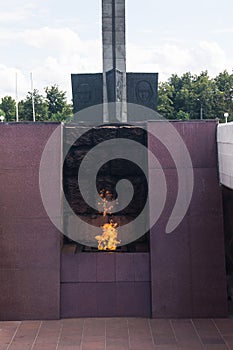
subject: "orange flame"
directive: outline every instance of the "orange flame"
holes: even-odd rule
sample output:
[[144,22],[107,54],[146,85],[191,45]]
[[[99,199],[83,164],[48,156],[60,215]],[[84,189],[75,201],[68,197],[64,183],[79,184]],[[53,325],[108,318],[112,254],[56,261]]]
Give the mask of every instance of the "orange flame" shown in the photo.
[[[106,223],[102,226],[100,227],[104,230],[103,231],[102,235],[99,235],[94,238],[98,241],[98,250],[115,250],[117,249],[117,245],[121,243],[121,242],[117,240],[118,233],[117,228],[118,224],[113,222],[111,218],[110,223]],[[104,217],[111,215],[111,212],[114,206],[111,203],[113,196],[111,192],[107,190],[101,190],[100,193],[101,200],[102,201],[97,204],[102,207],[102,210],[100,210],[103,214]]]
[[98,250],[115,250],[117,249],[117,245],[121,243],[121,242],[117,240],[117,237],[118,233],[117,228],[118,224],[113,222],[114,221],[110,220],[110,223],[107,223],[100,227],[103,229],[103,232],[101,236],[100,235],[95,237],[98,242]]
[[113,205],[111,205],[112,196],[111,192],[107,190],[108,191],[101,190],[100,192],[100,196],[102,199],[102,201],[98,203],[98,205],[103,207],[102,212],[103,210],[103,216],[105,217],[108,215],[106,214],[111,214],[111,210],[113,209]]

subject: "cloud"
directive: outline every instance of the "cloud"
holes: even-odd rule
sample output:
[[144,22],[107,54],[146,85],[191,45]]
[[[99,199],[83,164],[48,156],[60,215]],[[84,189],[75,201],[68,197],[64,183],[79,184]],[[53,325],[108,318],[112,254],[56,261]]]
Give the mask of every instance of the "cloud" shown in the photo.
[[0,16],[0,23],[6,23],[11,22],[20,21],[24,20],[27,16],[27,14],[25,12],[19,11],[1,11]]
[[231,59],[227,56],[223,49],[215,42],[200,41],[189,47],[183,45],[173,44],[165,44],[155,47],[151,47],[140,48],[135,46],[129,45],[128,50],[128,64],[127,66],[128,70],[133,71],[159,72],[160,76],[160,80],[165,80],[174,73],[181,74],[188,71],[192,72],[194,74],[198,74],[204,70],[208,70],[209,74],[213,76],[226,69],[231,71],[232,67]]
[[25,20],[30,18],[33,14],[33,13],[38,14],[38,11],[36,11],[36,4],[29,1],[24,0],[19,2],[20,1],[13,0],[9,0],[2,3],[1,2],[0,19],[0,23],[3,24],[8,24],[10,21],[10,25],[15,24],[15,22],[25,21]]
[[[4,65],[0,66],[0,78],[1,84],[0,93],[0,97],[9,94],[15,97],[15,72],[18,71],[18,86],[20,98],[24,98],[30,89],[30,72],[33,72],[34,85],[42,94],[44,91],[44,87],[54,84],[58,84],[60,88],[66,91],[69,99],[71,99],[71,73],[93,73],[102,71],[102,61],[101,40],[83,40],[77,32],[67,27],[57,28],[52,28],[47,26],[38,29],[26,30],[17,33],[10,31],[4,33],[1,37],[5,35],[6,41],[17,52],[21,52],[21,61],[18,55],[14,65],[3,61]],[[129,43],[127,46],[127,71],[132,72],[159,72],[160,82],[168,79],[173,73],[182,74],[188,71],[194,74],[198,74],[203,70],[208,70],[210,75],[214,76],[225,69],[231,71],[232,67],[231,60],[217,42],[204,41],[194,42],[188,46],[186,42],[168,43],[166,42],[160,45],[152,47],[139,47]]]
[[68,28],[54,28],[44,27],[39,29],[33,30],[26,30],[19,33],[16,36],[18,40],[27,45],[37,48],[63,52],[71,52],[75,50],[78,45],[80,47],[81,41],[77,33]]
[[12,98],[16,98],[16,75],[17,73],[18,91],[18,95],[19,99],[25,97],[25,94],[22,94],[22,91],[26,92],[30,89],[29,86],[30,86],[29,77],[27,78],[23,72],[15,67],[9,67],[5,65],[0,65],[0,81],[5,83],[0,84],[0,97],[2,97],[8,95],[14,97]]
[[[64,28],[55,28],[45,27],[37,29],[31,30],[26,30],[19,32],[6,31],[0,35],[1,39],[11,40],[16,42],[18,47],[22,46],[32,49],[31,58],[38,53],[47,57],[52,55],[59,58],[64,57],[70,56],[70,60],[73,57],[78,56],[82,57],[88,60],[89,56],[94,63],[97,59],[92,56],[100,57],[98,52],[101,52],[101,40],[82,40],[77,32],[66,27]],[[33,48],[34,49],[38,50],[33,52]]]
[[227,69],[231,70],[232,66],[232,62],[231,61],[227,56],[223,49],[215,42],[201,41],[196,49],[193,50],[196,67],[204,67],[201,69],[207,69],[211,75],[213,75],[217,74],[225,69]]
[[[40,90],[42,94],[44,91],[44,87],[54,84],[58,84],[60,88],[67,91],[68,98],[71,99],[71,73],[98,72],[102,71],[101,48],[101,40],[82,40],[76,32],[68,28],[54,28],[45,27],[35,30],[27,30],[16,33],[10,31],[5,33],[5,37],[12,47],[14,47],[16,52],[20,50],[25,53],[25,59],[20,61],[18,56],[17,68],[20,73],[18,78],[19,86],[19,95],[23,98],[30,89],[30,84],[26,83],[31,72],[33,72],[34,87]],[[14,96],[15,83],[13,78],[17,69],[6,64],[0,71],[0,81],[5,83],[0,90],[0,97],[11,92]],[[8,81],[6,83],[6,76]]]
[[233,28],[231,27],[229,28],[225,28],[217,29],[212,31],[213,34],[222,34],[233,33]]

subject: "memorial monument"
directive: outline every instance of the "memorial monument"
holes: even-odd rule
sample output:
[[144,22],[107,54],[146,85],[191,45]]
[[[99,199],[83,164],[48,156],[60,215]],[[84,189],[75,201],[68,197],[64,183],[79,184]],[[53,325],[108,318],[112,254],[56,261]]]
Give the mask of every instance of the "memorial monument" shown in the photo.
[[[97,116],[97,120],[83,120],[88,122],[113,123],[125,123],[135,121],[127,112],[127,103],[131,103],[141,105],[156,110],[157,108],[157,97],[158,77],[158,73],[126,73],[126,54],[125,31],[125,0],[102,0],[102,32],[103,54],[103,73],[89,74],[72,74],[72,87],[74,110],[74,114],[88,107],[100,104],[103,104],[103,111],[102,116]],[[150,113],[146,116],[143,116],[141,121],[150,118]]]
[[[232,173],[229,169],[231,133],[228,124],[219,127],[217,120],[179,121],[166,122],[159,120],[144,122],[152,117],[156,108],[158,74],[126,73],[125,46],[125,0],[103,0],[103,73],[71,75],[75,113],[86,109],[87,113],[77,113],[75,123],[0,123],[1,156],[0,161],[0,196],[1,200],[0,223],[0,279],[1,283],[0,304],[0,320],[28,320],[88,317],[118,317],[189,318],[221,318],[227,316],[227,298],[224,241],[224,223],[227,240],[232,234],[232,190],[227,189]],[[127,179],[135,190],[130,204],[115,213],[114,222],[125,228],[130,219],[135,228],[147,199],[149,229],[144,238],[122,245],[118,251],[100,251],[84,242],[75,246],[61,239],[61,233],[69,239],[74,232],[85,238],[90,234],[90,227],[103,227],[103,216],[89,204],[90,197],[81,198],[79,170],[81,164],[85,172],[81,178],[91,190],[94,183],[100,192],[114,194],[121,179]],[[187,211],[181,215],[188,193],[186,189],[193,179],[193,191]],[[121,154],[115,152],[111,142],[123,140],[128,142]],[[174,218],[180,220],[172,232],[167,230],[167,224],[175,210]],[[105,149],[97,147],[110,140],[111,161],[106,155]],[[137,121],[134,112],[135,103],[142,106]],[[99,104],[104,108],[93,108],[92,113],[85,108]],[[135,144],[146,150],[146,154],[135,150]],[[81,219],[89,225],[82,228],[76,217]],[[92,183],[85,174],[96,174]],[[228,271],[232,271],[229,259],[231,255],[227,253]],[[158,206],[162,201],[163,207],[158,219]],[[146,161],[146,166],[140,167],[139,159]],[[85,163],[88,153],[93,163]],[[104,162],[95,164],[102,154]],[[218,339],[210,339],[215,344],[221,345]],[[226,187],[223,192],[218,180]],[[125,150],[131,150],[129,158]],[[217,133],[219,157],[217,153]],[[187,163],[187,153],[191,159]],[[65,206],[65,196],[69,206]],[[224,213],[222,205],[224,197]]]

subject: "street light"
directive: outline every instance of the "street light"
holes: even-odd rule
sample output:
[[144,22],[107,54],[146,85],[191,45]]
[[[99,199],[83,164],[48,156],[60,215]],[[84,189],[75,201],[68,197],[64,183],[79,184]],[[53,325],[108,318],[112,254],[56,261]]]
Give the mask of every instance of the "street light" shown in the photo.
[[230,114],[226,112],[225,114],[224,112],[225,122],[226,123],[227,123],[229,115]]
[[2,115],[0,115],[0,122],[4,122],[5,117]]
[[202,121],[203,117],[203,106],[202,102],[199,98],[196,100],[200,102],[200,118]]

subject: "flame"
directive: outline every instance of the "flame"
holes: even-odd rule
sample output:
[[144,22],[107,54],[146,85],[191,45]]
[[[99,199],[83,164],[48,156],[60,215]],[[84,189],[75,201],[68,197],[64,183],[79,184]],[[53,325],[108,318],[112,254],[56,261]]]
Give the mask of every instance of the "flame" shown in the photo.
[[118,233],[117,228],[118,224],[113,222],[113,220],[110,220],[110,223],[106,223],[102,226],[101,227],[103,230],[103,234],[95,237],[98,242],[98,250],[115,250],[117,249],[117,245],[121,243],[121,242],[117,240]]
[[[119,224],[115,223],[111,218],[110,223],[106,223],[102,226],[100,227],[104,230],[103,231],[102,235],[99,235],[94,238],[98,241],[98,250],[115,250],[117,249],[117,245],[121,243],[121,242],[117,240],[118,233],[117,229],[118,225]],[[102,207],[100,211],[103,213],[103,217],[109,217],[114,206],[111,203],[112,199],[113,201],[113,196],[111,192],[107,190],[101,190],[100,193],[101,200],[102,201],[97,204]]]
[[111,214],[111,210],[113,209],[113,205],[111,205],[111,201],[113,197],[111,192],[107,190],[101,190],[100,192],[100,196],[102,200],[101,202],[98,202],[98,205],[103,207],[102,208],[103,216],[105,217],[108,215],[106,214]]

